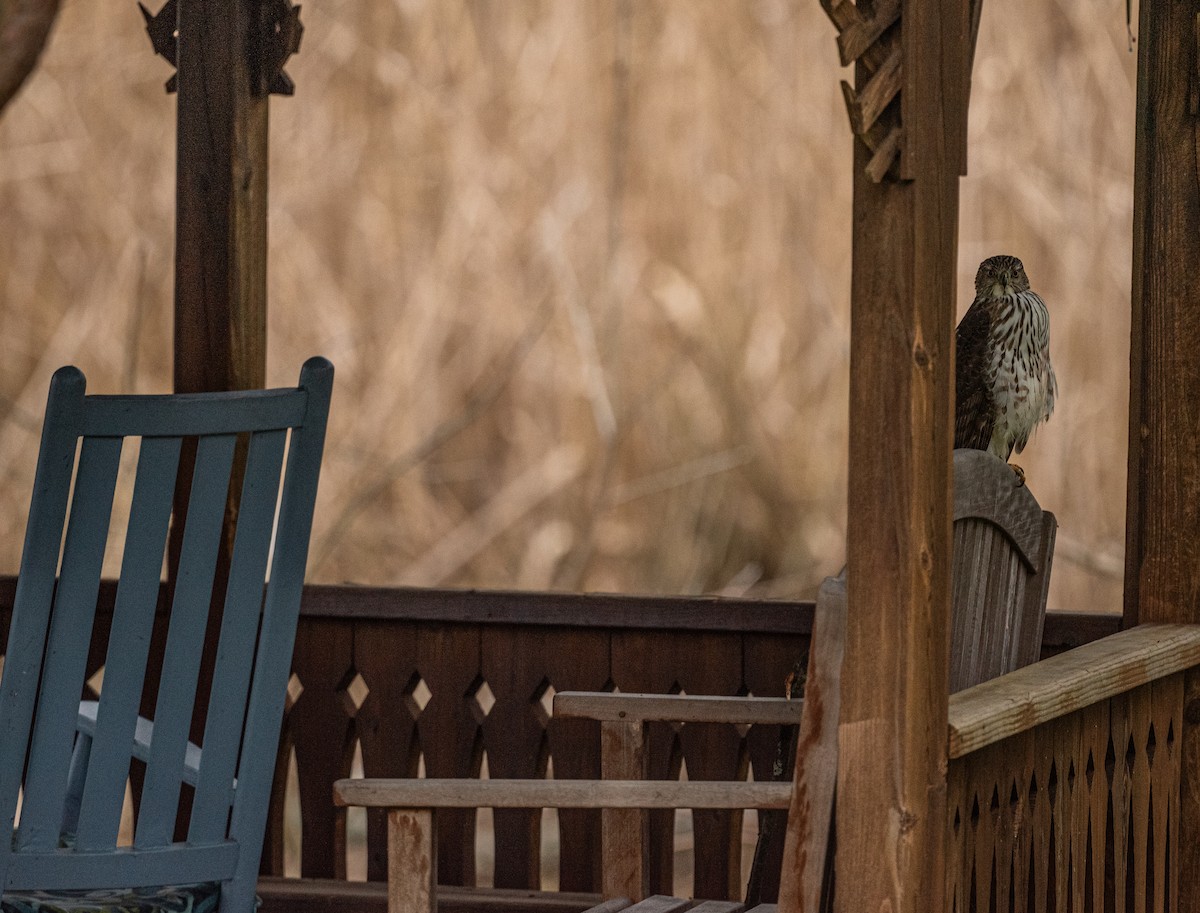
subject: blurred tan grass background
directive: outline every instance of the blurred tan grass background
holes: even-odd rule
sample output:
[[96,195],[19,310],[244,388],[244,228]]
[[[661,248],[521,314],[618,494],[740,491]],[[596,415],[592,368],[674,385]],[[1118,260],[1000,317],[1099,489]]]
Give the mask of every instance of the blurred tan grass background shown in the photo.
[[[840,97],[833,28],[811,0],[331,0],[305,3],[303,51],[289,65],[298,94],[272,102],[269,382],[291,384],[304,356],[323,352],[337,364],[338,378],[310,577],[322,581],[672,593],[722,592],[812,598],[818,580],[842,564],[845,512],[851,141]],[[990,253],[1016,253],[1051,307],[1053,353],[1062,390],[1058,413],[1021,458],[1035,493],[1062,523],[1050,604],[1056,609],[1117,610],[1123,541],[1135,66],[1120,0],[1013,0],[985,5],[971,108],[970,175],[962,183],[959,313],[969,304],[974,266]],[[16,569],[48,375],[61,363],[79,364],[95,392],[169,390],[175,101],[161,91],[170,69],[152,54],[135,4],[67,0],[40,68],[0,121],[0,569]]]

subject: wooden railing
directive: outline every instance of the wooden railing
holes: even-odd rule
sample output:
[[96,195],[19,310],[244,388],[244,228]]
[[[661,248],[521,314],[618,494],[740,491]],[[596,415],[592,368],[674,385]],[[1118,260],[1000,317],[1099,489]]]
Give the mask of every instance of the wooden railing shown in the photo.
[[[551,764],[555,778],[599,777],[599,727],[580,720],[551,720],[546,712],[553,693],[564,690],[683,691],[694,694],[782,694],[784,680],[808,650],[813,604],[800,602],[312,586],[306,589],[293,664],[294,674],[273,796],[263,873],[283,875],[285,771],[294,749],[302,827],[299,874],[308,879],[342,879],[346,870],[346,811],[332,804],[332,783],[349,774],[356,747],[360,747],[366,776],[416,776],[421,765],[430,777],[476,777],[485,755],[491,777],[543,777]],[[652,776],[674,779],[683,763],[692,779],[772,778],[779,728],[687,725],[677,729],[663,724],[650,730]],[[503,890],[538,887],[538,814],[506,809],[495,812],[495,884]],[[695,896],[723,897],[744,878],[735,852],[740,816],[727,810],[694,813],[696,856],[730,862],[696,872]],[[559,885],[565,896],[599,890],[599,812],[564,812],[559,816],[560,850]],[[475,885],[474,813],[464,812],[443,817],[439,850],[442,884]],[[1053,613],[1047,619],[1042,656],[1049,656],[1115,632],[1117,616]],[[672,889],[671,815],[652,819],[651,888],[668,892]],[[103,667],[115,586],[103,584],[87,675]],[[383,815],[367,817],[367,876],[384,879],[386,844]],[[7,630],[14,588],[13,578],[0,578],[0,653]],[[327,909],[289,886],[275,892],[290,899],[274,909]],[[338,900],[343,910],[356,908],[361,896]],[[155,635],[160,648],[166,626],[159,624]]]
[[[550,699],[555,692],[618,689],[625,692],[780,695],[797,660],[807,655],[811,608],[809,604],[721,600],[313,588],[306,603],[295,654],[296,677],[303,689],[287,713],[283,748],[295,748],[304,826],[301,871],[305,876],[344,876],[344,811],[331,805],[331,782],[348,774],[355,741],[359,742],[367,777],[414,777],[421,760],[429,777],[477,778],[485,754],[490,777],[539,778],[552,766],[555,778],[597,778],[600,774],[599,733],[594,723],[549,718]],[[682,763],[692,779],[770,778],[778,747],[780,728],[688,725],[677,731],[663,723],[650,732],[652,777],[677,778]],[[539,812],[501,809],[494,812],[495,886],[502,888],[539,887]],[[697,856],[729,860],[727,867],[706,867],[695,874],[698,896],[722,897],[741,880],[739,859],[727,849],[740,831],[740,813],[707,810],[693,815]],[[599,812],[563,812],[559,817],[559,886],[566,891],[598,891]],[[448,812],[440,821],[439,871],[443,884],[475,884],[475,814]],[[652,845],[661,848],[651,863],[651,883],[669,891],[672,879],[671,816],[666,813],[652,822]],[[368,815],[368,878],[386,878],[386,835],[382,812]],[[269,846],[273,866],[281,864],[282,777],[278,777]]]
[[1162,913],[1178,909],[1178,833],[1186,671],[1200,663],[1200,626],[1144,625],[953,695],[950,702],[950,756],[947,834],[947,909],[955,913],[1005,913],[1012,909],[1041,913],[1093,910]]

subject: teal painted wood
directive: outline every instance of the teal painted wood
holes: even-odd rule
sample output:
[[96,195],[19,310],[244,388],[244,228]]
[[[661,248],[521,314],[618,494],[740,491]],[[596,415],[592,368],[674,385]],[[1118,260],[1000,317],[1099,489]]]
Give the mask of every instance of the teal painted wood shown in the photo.
[[[57,570],[61,532],[65,518],[79,427],[82,422],[85,385],[83,374],[74,368],[62,368],[52,377],[36,470],[33,492],[6,650],[5,665],[0,682],[0,815],[11,831],[22,779]],[[8,869],[13,847],[11,840],[0,839],[0,876]]]
[[[218,844],[202,846],[181,844],[138,851],[126,847],[99,854],[62,850],[49,853],[13,854],[22,863],[20,884],[10,884],[10,890],[44,890],[41,885],[53,885],[53,890],[81,890],[95,888],[121,888],[131,886],[152,886],[227,880],[235,870],[240,848],[236,842],[224,841]],[[236,909],[223,903],[220,909],[224,912]],[[198,880],[189,876],[196,872],[202,873]],[[181,876],[190,879],[181,883]]]
[[246,720],[244,743],[238,770],[238,792],[232,812],[229,836],[244,843],[234,879],[226,887],[235,909],[252,909],[269,799],[299,610],[333,378],[333,366],[323,359],[310,359],[301,370],[300,387],[308,392],[308,408],[304,426],[293,431],[289,448],[286,472],[290,483],[283,487],[276,537]]
[[204,736],[204,755],[189,827],[189,841],[209,842],[226,832],[238,745],[236,739],[225,737],[229,733],[241,733],[257,629],[261,615],[263,590],[286,438],[281,431],[254,434],[250,440],[226,598]]
[[181,446],[180,438],[142,438],[114,613],[105,665],[105,676],[99,703],[98,720],[79,816],[76,846],[83,851],[103,851],[115,848],[129,769],[131,750],[143,684]]
[[84,439],[69,519],[59,584],[56,592],[29,760],[18,842],[22,850],[53,850],[58,844],[75,728],[75,711],[83,685],[122,445],[121,438]]
[[203,641],[212,597],[212,590],[236,439],[236,435],[218,435],[199,439],[173,604],[154,717],[154,738],[141,797],[135,847],[144,848],[170,843],[173,833],[198,676]]
[[140,396],[94,396],[87,399],[82,433],[89,436],[165,436],[176,437],[287,429],[303,423],[307,400],[304,394],[295,390],[270,390]]
[[[304,364],[299,389],[164,397],[84,397],[84,377],[74,368],[56,372],[51,390],[0,692],[0,808],[12,827],[21,782],[27,790],[16,840],[0,838],[0,890],[79,889],[221,881],[221,910],[248,913],[252,908],[314,507],[333,375],[330,363],[317,357]],[[78,702],[122,437],[143,435],[99,702]],[[208,615],[236,432],[252,431],[202,752],[186,741],[200,672],[199,661]],[[182,436],[200,439],[153,723],[138,716]],[[131,757],[148,759],[134,847],[114,847]],[[182,782],[197,789],[188,843],[172,843]],[[69,524],[65,516],[79,438],[80,465]],[[67,532],[58,596],[53,588],[65,523]],[[51,689],[39,697],[38,674]]]

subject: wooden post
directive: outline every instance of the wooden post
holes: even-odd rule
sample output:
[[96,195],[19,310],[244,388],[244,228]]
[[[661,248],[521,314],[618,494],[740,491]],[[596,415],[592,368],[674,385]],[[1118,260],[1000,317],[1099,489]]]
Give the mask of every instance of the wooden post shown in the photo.
[[436,842],[436,813],[430,809],[389,809],[387,813],[388,829],[388,888],[387,903],[388,913],[437,913],[437,861],[434,849]]
[[[177,163],[174,356],[174,388],[177,393],[259,388],[265,386],[268,121],[267,75],[262,64],[264,52],[261,42],[265,0],[179,0],[177,34]],[[174,582],[181,548],[195,454],[195,441],[186,441],[181,455],[168,548],[168,580]],[[226,521],[214,588],[214,603],[223,601],[245,461],[245,441],[240,442],[235,456]],[[197,704],[207,705],[210,670],[215,657],[218,623],[209,625]],[[147,696],[158,687],[153,671],[148,678]],[[191,735],[197,740],[203,733],[197,716]],[[178,822],[181,834],[187,817],[186,810]]]
[[[647,897],[649,886],[648,858],[646,854],[648,822],[646,809],[602,809],[602,889],[605,899],[622,898],[638,901]],[[602,779],[607,780],[643,780],[647,779],[646,724],[642,719],[631,721],[601,721],[601,747]]]
[[1152,621],[1200,622],[1200,418],[1195,391],[1200,388],[1200,304],[1195,275],[1200,258],[1200,178],[1196,145],[1200,138],[1200,75],[1196,62],[1200,31],[1199,8],[1189,0],[1165,0],[1141,5],[1139,35],[1132,295],[1125,626]]
[[174,384],[177,393],[261,387],[265,382],[268,98],[258,66],[252,67],[247,44],[260,15],[261,0],[179,0],[175,334]]
[[[1200,300],[1194,278],[1200,258],[1200,167],[1197,150],[1200,139],[1200,10],[1192,0],[1158,0],[1141,4],[1137,95],[1126,563],[1124,626],[1147,622],[1200,622],[1200,408],[1195,390],[1200,389]],[[1196,675],[1189,675],[1186,693],[1179,840],[1179,911],[1200,911],[1200,689]]]
[[[266,337],[268,138],[268,97],[262,47],[251,43],[263,33],[264,0],[179,0],[177,64],[178,76],[174,389],[179,393],[259,388],[265,385]],[[176,520],[171,537],[169,566],[173,578],[190,488],[191,448],[184,450],[175,502]],[[244,454],[240,447],[232,479],[230,513],[223,555],[231,549]]]
[[[965,117],[967,21],[962,0],[904,0],[901,22],[904,82],[901,98],[904,142],[900,173],[912,180],[875,183],[865,174],[871,153],[855,139],[848,542],[848,628],[842,685],[837,796],[836,910],[840,913],[941,913],[945,908],[944,876],[951,536],[952,378],[961,117]],[[855,78],[861,90],[869,75],[860,61]]]

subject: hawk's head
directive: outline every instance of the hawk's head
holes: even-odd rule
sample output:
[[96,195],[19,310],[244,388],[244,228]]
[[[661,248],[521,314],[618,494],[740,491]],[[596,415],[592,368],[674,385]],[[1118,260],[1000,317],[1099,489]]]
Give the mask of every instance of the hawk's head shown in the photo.
[[1030,290],[1030,285],[1021,261],[1015,257],[1007,255],[997,255],[984,260],[979,267],[975,281],[976,292],[978,296],[995,298]]

